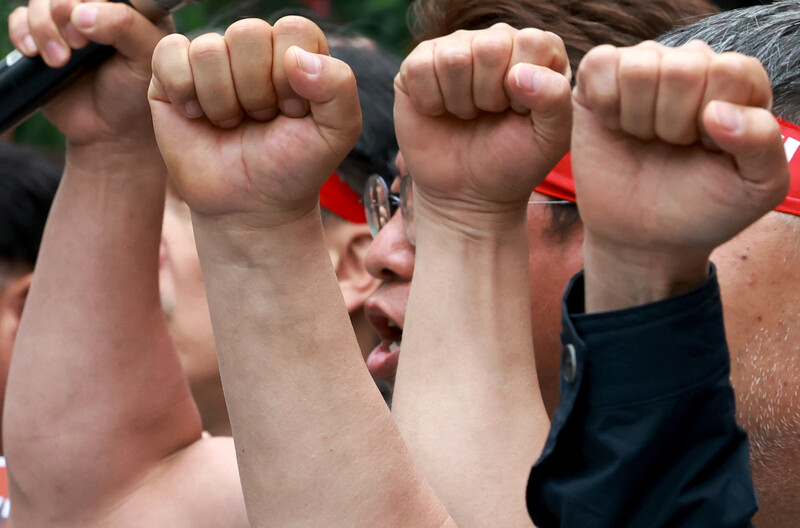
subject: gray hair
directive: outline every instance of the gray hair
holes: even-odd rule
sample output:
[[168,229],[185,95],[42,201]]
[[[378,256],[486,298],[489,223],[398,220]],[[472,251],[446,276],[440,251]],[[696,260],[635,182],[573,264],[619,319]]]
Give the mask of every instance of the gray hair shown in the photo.
[[678,46],[693,40],[703,40],[716,52],[734,51],[757,58],[763,65],[771,80],[773,90],[775,115],[794,123],[800,123],[800,4],[795,0],[781,0],[769,5],[759,5],[720,13],[692,24],[674,29],[658,39],[660,43],[670,46]]

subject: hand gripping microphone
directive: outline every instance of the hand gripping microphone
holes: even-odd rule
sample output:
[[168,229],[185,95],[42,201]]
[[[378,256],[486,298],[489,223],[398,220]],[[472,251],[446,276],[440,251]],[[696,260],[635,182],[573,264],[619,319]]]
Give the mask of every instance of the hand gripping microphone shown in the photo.
[[[113,55],[116,51],[113,47],[91,43],[81,50],[73,50],[69,62],[61,68],[50,68],[40,57],[28,58],[15,49],[0,62],[0,134],[21,122],[56,96],[66,87],[87,71],[96,67]],[[127,3],[151,20],[157,20],[176,10],[200,0],[110,0]]]

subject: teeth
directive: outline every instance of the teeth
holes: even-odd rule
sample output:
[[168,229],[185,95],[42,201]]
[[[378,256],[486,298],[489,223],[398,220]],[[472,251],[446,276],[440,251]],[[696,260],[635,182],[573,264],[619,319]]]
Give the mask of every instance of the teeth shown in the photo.
[[399,328],[399,326],[397,324],[390,320],[388,320],[387,325],[390,328]]
[[398,341],[393,341],[389,346],[389,350],[392,352],[394,352],[400,349],[400,342]]

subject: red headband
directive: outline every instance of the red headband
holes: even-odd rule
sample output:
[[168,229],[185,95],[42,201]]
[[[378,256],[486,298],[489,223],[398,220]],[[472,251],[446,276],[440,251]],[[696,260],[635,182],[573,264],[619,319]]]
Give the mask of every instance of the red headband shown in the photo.
[[366,223],[366,218],[364,208],[358,195],[334,173],[326,182],[322,187],[320,191],[320,205],[324,208],[330,211],[344,219],[354,223]]
[[[800,148],[800,127],[782,119],[776,118],[780,125],[781,133],[784,140],[784,147],[791,174],[790,190],[786,199],[775,209],[777,211],[800,216],[800,156],[798,152]],[[535,191],[551,197],[576,202],[574,181],[572,175],[571,157],[569,152],[554,168],[548,175],[544,182],[537,187]]]

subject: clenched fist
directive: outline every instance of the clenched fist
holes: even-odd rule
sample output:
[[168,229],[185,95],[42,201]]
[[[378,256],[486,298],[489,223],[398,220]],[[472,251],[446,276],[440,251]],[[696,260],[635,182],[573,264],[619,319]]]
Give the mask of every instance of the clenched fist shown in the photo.
[[209,33],[190,42],[184,36],[172,35],[161,41],[155,52],[149,97],[159,146],[178,190],[195,214],[232,217],[248,227],[273,227],[305,215],[316,207],[320,187],[356,143],[360,134],[361,118],[355,78],[347,65],[328,56],[327,42],[321,30],[307,19],[286,16],[273,26],[258,19],[241,20],[229,27],[224,36]]

